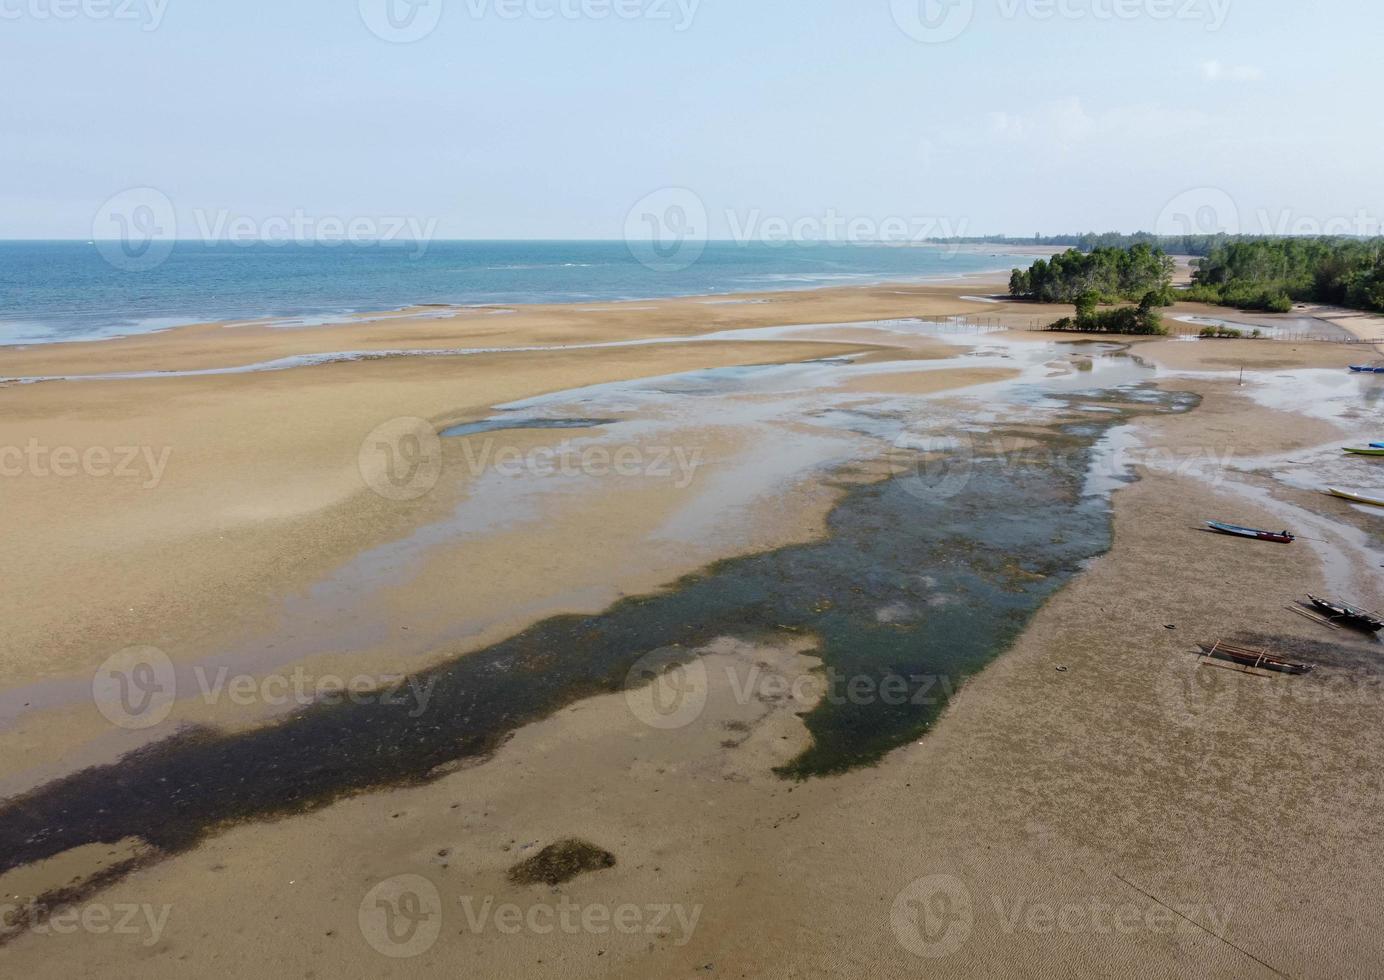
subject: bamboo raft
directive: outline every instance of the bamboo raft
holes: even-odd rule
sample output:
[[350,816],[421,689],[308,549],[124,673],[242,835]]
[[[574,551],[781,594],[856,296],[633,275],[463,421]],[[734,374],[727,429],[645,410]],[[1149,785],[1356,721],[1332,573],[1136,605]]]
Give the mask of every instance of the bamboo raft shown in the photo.
[[1286,606],[1287,609],[1297,614],[1318,624],[1335,631],[1340,631],[1342,627],[1311,610],[1295,604]]
[[[1267,651],[1239,646],[1221,641],[1209,645],[1200,643],[1201,657],[1213,660],[1226,660],[1250,669],[1269,671],[1294,675],[1308,674],[1316,665],[1301,663],[1293,663],[1271,655]],[[1203,658],[1202,665],[1208,665]]]

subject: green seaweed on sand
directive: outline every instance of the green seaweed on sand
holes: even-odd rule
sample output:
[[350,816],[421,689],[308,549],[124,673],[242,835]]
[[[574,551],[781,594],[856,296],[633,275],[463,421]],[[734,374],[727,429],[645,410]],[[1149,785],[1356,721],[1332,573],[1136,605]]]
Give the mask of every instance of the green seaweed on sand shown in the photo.
[[579,839],[565,839],[545,847],[536,855],[511,867],[507,876],[512,883],[525,885],[542,884],[553,886],[567,882],[581,875],[614,867],[617,862],[613,854],[590,843]]

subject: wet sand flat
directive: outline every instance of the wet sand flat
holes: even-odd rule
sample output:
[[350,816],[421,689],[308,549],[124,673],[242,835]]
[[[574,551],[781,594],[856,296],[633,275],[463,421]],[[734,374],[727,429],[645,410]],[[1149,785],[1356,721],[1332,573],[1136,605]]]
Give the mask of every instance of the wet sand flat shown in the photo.
[[[72,772],[67,752],[120,778],[119,751],[171,733],[114,731],[78,690],[92,668],[121,645],[166,646],[181,665],[245,655],[337,672],[425,674],[541,621],[571,638],[531,647],[546,671],[568,672],[596,631],[611,629],[610,651],[657,654],[646,680],[618,677],[507,727],[486,751],[443,752],[424,780],[272,814],[252,811],[183,844],[175,801],[153,854],[110,819],[111,840],[11,865],[0,885],[21,898],[75,884],[92,904],[153,911],[129,934],[28,932],[0,953],[34,975],[163,974],[251,967],[271,942],[296,970],[367,976],[473,970],[486,975],[784,975],[1114,971],[1160,976],[1193,962],[1203,975],[1340,975],[1378,960],[1364,897],[1373,893],[1380,691],[1376,650],[1285,610],[1302,591],[1352,589],[1361,603],[1381,602],[1378,518],[1312,492],[1312,481],[1344,465],[1327,448],[1368,430],[1379,392],[1342,372],[1349,348],[1277,341],[1141,342],[869,324],[786,338],[344,363],[257,375],[29,385],[0,389],[7,431],[73,445],[165,440],[197,463],[138,491],[105,478],[26,484],[6,518],[38,578],[14,609],[21,640],[5,651],[6,690],[54,699],[1,736],[25,757],[7,768],[12,793]],[[832,666],[896,631],[901,645],[880,676],[906,671],[902,653],[953,610],[954,587],[925,571],[903,591],[872,562],[837,589],[802,556],[900,534],[887,495],[904,486],[945,499],[955,527],[991,516],[996,611],[1028,592],[1047,599],[1019,618],[1005,654],[939,697],[916,739],[881,743],[863,768],[815,762],[802,782],[787,775],[879,719],[879,687],[837,705]],[[448,479],[413,501],[374,493],[356,456],[365,433],[393,417],[422,417],[433,429],[491,418],[587,420],[591,427],[499,429],[442,441]],[[842,290],[783,319],[760,304],[716,306],[717,330],[974,312],[973,285],[921,289],[911,312],[866,289],[848,311]],[[678,576],[713,582],[776,553],[796,591],[789,605],[720,615]],[[1195,665],[1195,641],[1234,635],[1322,664],[1305,679],[1265,679]],[[332,348],[342,337],[297,330],[289,341],[236,341],[210,355],[180,332],[146,340],[171,367]],[[1076,523],[1041,545],[1104,557],[1055,569],[1002,555],[1036,553],[1002,528],[1006,504],[1027,515],[1069,507]],[[614,863],[554,887],[514,885],[511,866],[569,838],[588,841]],[[266,704],[179,705],[171,719],[218,726],[188,750],[268,737]],[[1299,529],[1313,539],[1282,550],[1196,531],[1208,517]],[[710,624],[690,642],[647,651],[606,612],[626,596],[633,624]],[[573,930],[505,927],[475,910],[514,906],[527,924],[571,906],[598,911]],[[95,354],[30,351],[0,373],[82,373]],[[380,927],[403,896],[424,901],[426,943]],[[701,448],[707,465],[649,478],[650,450]],[[946,562],[970,574],[990,560],[970,530],[948,545]],[[515,471],[465,465],[490,438],[514,453]],[[632,326],[581,338],[659,336],[671,320]],[[75,560],[97,546],[110,556],[98,573],[77,578]],[[576,457],[587,462],[536,481],[533,464]],[[557,320],[508,340],[548,342],[566,330]],[[642,462],[625,474],[610,469],[619,448]],[[128,602],[126,580],[150,591],[137,612]],[[122,859],[139,867],[87,888]],[[1276,829],[1314,827],[1286,847]],[[596,921],[625,907],[626,930]],[[1248,833],[1267,807],[1276,826]]]

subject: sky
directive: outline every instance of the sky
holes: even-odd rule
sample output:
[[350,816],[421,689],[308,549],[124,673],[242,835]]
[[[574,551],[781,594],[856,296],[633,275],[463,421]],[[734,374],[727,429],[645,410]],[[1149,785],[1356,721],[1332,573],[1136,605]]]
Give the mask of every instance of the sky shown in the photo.
[[1384,8],[1377,0],[1129,0],[0,0],[0,238],[92,238],[133,193],[167,203],[181,238],[257,234],[290,224],[415,222],[433,238],[622,238],[652,205],[660,220],[696,220],[713,238],[1051,234],[1093,230],[1377,231],[1384,206],[1377,64]]

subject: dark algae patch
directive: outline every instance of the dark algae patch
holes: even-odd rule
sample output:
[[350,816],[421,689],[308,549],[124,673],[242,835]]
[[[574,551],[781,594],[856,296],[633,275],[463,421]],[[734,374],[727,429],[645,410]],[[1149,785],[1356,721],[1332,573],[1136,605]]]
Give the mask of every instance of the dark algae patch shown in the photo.
[[[1109,542],[1108,501],[1081,491],[1100,435],[1135,411],[1165,411],[1190,405],[1188,400],[1139,389],[1103,401],[1121,411],[1058,426],[1044,436],[1023,432],[1038,445],[1016,453],[977,453],[962,464],[967,479],[934,485],[933,473],[907,471],[875,485],[850,487],[829,518],[827,539],[718,563],[658,594],[624,599],[601,615],[553,617],[501,642],[423,672],[394,696],[312,706],[265,727],[241,732],[189,729],[100,767],[57,780],[0,805],[0,874],[83,845],[139,837],[163,855],[186,850],[227,824],[306,813],[357,792],[430,781],[494,750],[511,732],[580,698],[621,689],[633,664],[654,650],[684,659],[719,636],[814,635],[828,684],[823,702],[804,718],[815,743],[780,774],[803,779],[870,764],[928,730],[963,681],[1008,647],[1039,606]],[[405,692],[432,687],[430,699],[419,704]]]
[[512,883],[523,885],[543,884],[553,886],[567,882],[583,874],[607,869],[616,866],[616,858],[610,853],[590,843],[577,839],[566,839],[545,847],[536,855],[516,865],[509,870],[508,877]]

